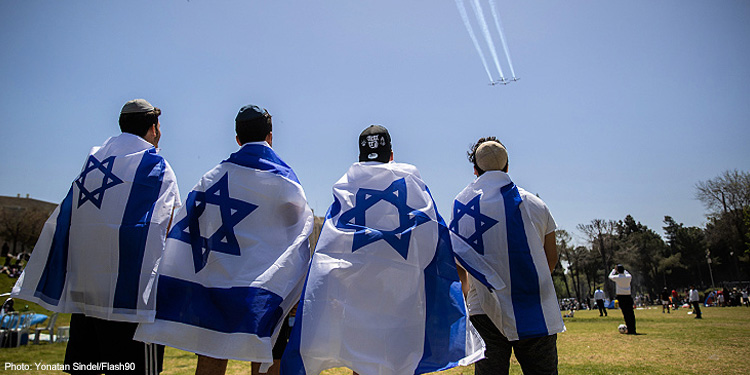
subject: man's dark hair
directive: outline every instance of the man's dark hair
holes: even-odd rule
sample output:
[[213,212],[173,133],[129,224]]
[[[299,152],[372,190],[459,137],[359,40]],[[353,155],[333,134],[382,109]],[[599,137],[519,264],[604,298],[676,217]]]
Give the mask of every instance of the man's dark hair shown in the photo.
[[[485,171],[478,166],[476,162],[476,152],[480,145],[486,142],[496,142],[504,146],[495,136],[491,136],[487,137],[483,137],[478,140],[470,149],[467,153],[467,156],[469,160],[474,166],[477,171],[477,175],[481,176]],[[502,171],[508,173],[508,165],[506,164]]]
[[119,122],[120,128],[123,133],[129,133],[143,137],[145,136],[150,128],[158,123],[158,118],[161,114],[161,110],[155,107],[153,111],[142,113],[128,113],[120,114]]
[[272,116],[267,113],[264,116],[255,118],[250,120],[236,121],[236,128],[235,126],[236,133],[241,144],[244,144],[250,142],[257,142],[264,141],[269,133],[272,131]]

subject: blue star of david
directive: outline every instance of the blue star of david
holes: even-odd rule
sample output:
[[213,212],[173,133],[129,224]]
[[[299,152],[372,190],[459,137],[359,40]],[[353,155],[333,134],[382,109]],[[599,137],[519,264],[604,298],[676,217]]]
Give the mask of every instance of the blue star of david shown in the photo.
[[[172,238],[191,244],[195,271],[196,274],[206,266],[210,252],[214,251],[237,256],[241,255],[239,244],[234,232],[234,227],[259,206],[229,197],[228,174],[225,175],[205,191],[190,191],[186,204],[187,215],[175,224],[169,235]],[[200,217],[206,209],[207,203],[219,206],[222,224],[209,238],[202,237],[200,231]]]
[[[91,201],[100,210],[104,196],[104,192],[108,189],[124,182],[112,172],[115,156],[111,156],[105,159],[101,162],[94,156],[90,154],[85,168],[75,182],[79,189],[78,208],[87,201]],[[102,182],[101,186],[91,191],[87,190],[85,183],[88,174],[95,170],[100,170],[103,174]]]
[[[450,229],[460,237],[469,243],[472,248],[480,254],[484,256],[483,234],[493,226],[499,222],[491,217],[485,215],[480,212],[480,203],[481,194],[475,197],[465,205],[456,200],[455,202],[453,216],[454,218],[450,225]],[[471,236],[467,237],[462,236],[459,232],[458,224],[460,220],[464,215],[468,215],[474,218],[474,223],[475,231]]]
[[[405,179],[402,178],[393,182],[389,187],[383,190],[369,189],[362,188],[357,191],[355,204],[353,208],[341,214],[335,226],[341,229],[355,229],[352,251],[356,251],[365,246],[379,240],[384,240],[405,259],[407,258],[411,231],[418,226],[432,220],[423,212],[410,208],[407,204],[407,189]],[[380,201],[385,201],[390,203],[398,209],[399,225],[395,230],[387,231],[366,227],[366,211]]]

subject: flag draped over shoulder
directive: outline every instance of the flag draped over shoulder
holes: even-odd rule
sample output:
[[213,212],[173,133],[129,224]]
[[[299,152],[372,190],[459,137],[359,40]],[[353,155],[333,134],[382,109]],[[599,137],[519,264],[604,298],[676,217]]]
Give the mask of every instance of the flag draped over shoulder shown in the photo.
[[164,256],[160,264],[157,288],[157,310],[155,323],[139,325],[135,340],[162,344],[216,358],[244,360],[265,363],[272,363],[272,349],[284,317],[299,299],[310,258],[308,238],[313,228],[313,214],[307,204],[304,192],[292,169],[281,160],[267,144],[246,144],[229,158],[205,174],[189,194],[185,206],[176,217],[168,238]]
[[492,171],[485,173],[470,184],[456,197],[450,227],[453,232],[471,246],[456,246],[455,251],[458,259],[471,275],[482,309],[510,341],[545,336],[565,331],[542,240],[554,227],[543,229],[534,223],[545,220],[534,216],[542,213],[551,218],[545,204],[540,199],[513,184],[508,175],[502,172]]
[[47,309],[62,313],[82,313],[88,316],[117,321],[136,322],[152,321],[154,317],[154,299],[142,297],[152,286],[155,277],[153,271],[163,250],[168,225],[174,208],[180,205],[179,191],[174,173],[166,161],[150,143],[135,135],[124,133],[106,141],[103,146],[93,148],[79,176],[73,183],[66,197],[46,222],[27,266],[13,289],[13,296],[37,303]]
[[290,340],[282,360],[281,370],[284,375],[317,374],[326,369],[343,366],[362,374],[417,374],[436,371],[470,363],[483,357],[483,345],[468,321],[451,245],[450,232],[438,213],[428,189],[414,166],[400,163],[368,163],[354,163],[333,188],[334,202],[328,212],[312,262]]

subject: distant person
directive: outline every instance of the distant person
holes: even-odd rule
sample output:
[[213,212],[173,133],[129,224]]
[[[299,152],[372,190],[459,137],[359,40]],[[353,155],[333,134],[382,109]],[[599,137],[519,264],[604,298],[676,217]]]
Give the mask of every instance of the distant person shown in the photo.
[[748,298],[748,290],[749,289],[745,288],[741,290],[742,296],[742,302],[741,300],[742,305],[747,306],[745,307],[750,307],[750,301]]
[[670,313],[670,297],[671,295],[667,287],[664,287],[661,293],[660,298],[662,302],[662,313]]
[[619,264],[610,272],[609,279],[615,282],[617,299],[625,321],[628,330],[627,334],[636,335],[636,321],[634,311],[634,302],[631,293],[631,286],[632,275],[625,269],[623,265]]
[[692,306],[693,308],[693,312],[695,315],[695,319],[702,319],[702,315],[700,307],[700,302],[699,293],[695,286],[691,285],[690,287],[689,296],[689,302]]
[[597,287],[597,288],[594,293],[594,298],[600,314],[600,317],[605,316],[606,318],[607,314],[607,310],[605,306],[605,294],[601,287]]
[[673,310],[677,310],[679,308],[680,302],[678,293],[674,288],[671,292],[671,298],[672,306]]
[[[548,207],[541,199],[516,185],[509,175],[508,150],[495,136],[478,139],[468,153],[476,177],[454,200],[453,215],[450,226],[452,231],[472,245],[468,252],[457,253],[460,262],[469,274],[467,299],[471,320],[486,344],[485,358],[475,364],[475,375],[508,374],[511,354],[515,356],[525,374],[556,374],[558,369],[557,334],[565,330],[551,274],[558,261],[555,234],[556,224]],[[500,279],[504,288],[494,288],[488,280],[494,277]],[[570,317],[574,316],[576,301],[570,301]]]
[[[256,374],[267,369],[269,374],[278,374],[281,356],[286,337],[281,336],[285,326],[285,317],[299,300],[310,259],[309,236],[313,228],[314,216],[307,203],[304,191],[293,169],[283,161],[272,147],[274,139],[272,117],[266,109],[248,104],[239,110],[234,123],[238,150],[216,166],[204,174],[187,197],[185,206],[176,217],[167,241],[158,281],[156,319],[154,323],[141,325],[136,332],[136,339],[175,347],[198,354],[196,374],[224,374],[229,359],[252,361],[251,373]],[[274,349],[274,343],[280,344],[280,349]]]
[[14,306],[14,302],[13,298],[7,298],[4,302],[0,308],[0,315],[4,315],[15,311]]
[[[119,123],[122,134],[109,138],[102,146],[91,149],[81,172],[72,184],[65,198],[45,224],[25,271],[13,289],[13,296],[37,303],[49,310],[60,313],[72,313],[70,324],[70,338],[67,345],[64,363],[73,374],[83,365],[107,363],[134,366],[133,374],[150,374],[161,370],[164,348],[132,340],[138,322],[153,322],[155,312],[155,298],[142,298],[155,282],[155,270],[161,257],[173,210],[181,205],[176,178],[169,164],[159,153],[158,145],[162,134],[159,119],[161,110],[142,99],[127,101],[120,112]],[[106,367],[102,372],[110,373]]]

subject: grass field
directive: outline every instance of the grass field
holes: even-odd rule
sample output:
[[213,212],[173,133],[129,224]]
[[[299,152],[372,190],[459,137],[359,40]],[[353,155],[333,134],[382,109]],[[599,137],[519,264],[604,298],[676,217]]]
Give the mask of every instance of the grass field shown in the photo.
[[[698,320],[687,314],[688,309],[680,309],[670,314],[663,314],[660,308],[636,310],[637,326],[641,336],[620,335],[616,328],[623,321],[619,310],[609,310],[609,317],[600,318],[597,311],[577,311],[575,318],[566,318],[567,332],[558,335],[559,369],[562,374],[750,374],[750,308],[742,307],[704,308],[704,319]],[[0,374],[63,374],[58,371],[37,371],[35,363],[55,364],[63,361],[65,343],[32,345],[20,348],[0,349]],[[167,347],[164,375],[193,375],[197,358],[194,354]],[[227,374],[249,374],[249,363],[231,360]],[[440,372],[446,375],[463,375],[474,374],[471,366]],[[31,365],[29,371],[15,371],[5,368],[6,363]],[[351,374],[347,369],[332,369],[323,373],[329,375]],[[520,368],[514,359],[511,368],[511,374],[521,374]],[[67,317],[63,317],[60,321],[65,322]]]

